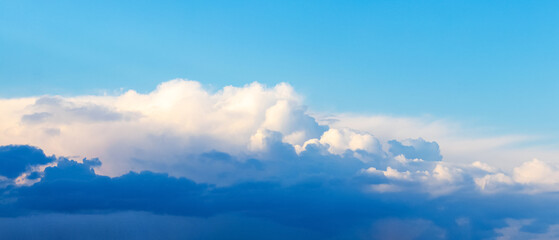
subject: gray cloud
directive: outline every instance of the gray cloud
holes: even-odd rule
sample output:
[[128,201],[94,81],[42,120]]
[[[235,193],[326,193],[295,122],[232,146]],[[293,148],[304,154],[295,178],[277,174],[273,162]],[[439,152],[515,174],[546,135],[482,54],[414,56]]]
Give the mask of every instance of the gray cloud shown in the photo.
[[[86,238],[105,237],[116,238],[122,234],[130,234],[138,239],[155,239],[165,235],[171,239],[191,236],[195,239],[211,236],[217,239],[229,239],[229,234],[250,239],[260,238],[264,233],[262,229],[295,239],[472,239],[495,238],[505,234],[535,234],[559,224],[559,211],[552,207],[559,198],[555,193],[544,193],[533,195],[510,192],[488,195],[476,190],[473,178],[466,177],[459,189],[435,197],[419,190],[423,187],[420,182],[393,178],[389,175],[378,176],[358,173],[366,164],[348,154],[344,156],[327,154],[311,145],[300,155],[295,154],[292,146],[278,143],[271,152],[284,152],[283,157],[272,159],[257,159],[241,162],[231,155],[220,152],[210,152],[199,155],[197,160],[212,166],[211,162],[230,165],[230,171],[223,172],[252,175],[250,179],[239,178],[236,184],[224,186],[200,183],[181,177],[174,177],[164,173],[144,172],[132,172],[113,178],[96,174],[94,169],[102,165],[99,159],[85,159],[79,162],[59,157],[56,166],[47,167],[39,176],[39,182],[29,186],[14,186],[3,188],[0,197],[0,221],[17,222],[19,227],[0,226],[0,235],[11,236],[22,234],[23,239],[33,239],[40,235],[48,239],[61,239],[74,237],[81,232]],[[145,221],[178,222],[190,231],[177,231],[173,226],[154,225],[146,226],[139,222],[116,225],[133,232],[123,233],[113,227],[109,218],[120,219],[136,218]],[[373,191],[368,187],[383,184],[397,184],[409,188],[405,191]],[[507,228],[511,219],[537,219],[519,229]],[[227,228],[232,221],[251,223],[250,227]],[[258,180],[257,172],[272,171],[276,177],[266,177]],[[41,219],[49,221],[51,227],[35,226]],[[64,225],[77,227],[81,231],[61,230]],[[17,147],[8,152],[18,153]],[[38,227],[30,231],[24,227]],[[48,229],[61,229],[58,233]],[[194,225],[202,228],[188,228]],[[430,166],[435,163],[423,162]]]
[[132,120],[140,117],[140,114],[129,112],[117,112],[105,106],[89,103],[76,104],[78,103],[68,101],[60,97],[44,96],[36,100],[35,104],[29,107],[33,113],[27,114],[22,116],[21,121],[27,124],[52,123],[60,124],[64,123],[83,122],[99,122],[122,121]]

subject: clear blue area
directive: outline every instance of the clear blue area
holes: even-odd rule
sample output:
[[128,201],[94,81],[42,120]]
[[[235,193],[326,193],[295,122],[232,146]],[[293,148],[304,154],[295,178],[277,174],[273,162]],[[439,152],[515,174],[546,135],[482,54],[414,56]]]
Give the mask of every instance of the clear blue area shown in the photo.
[[559,135],[559,13],[559,1],[127,1],[7,1],[0,1],[0,98],[44,94],[97,94],[104,90],[131,89],[147,92],[160,82],[179,77],[201,81],[213,90],[226,85],[241,85],[255,81],[272,85],[284,81],[291,84],[307,98],[307,102],[314,111],[335,111],[418,116],[426,114],[499,128],[504,132]]

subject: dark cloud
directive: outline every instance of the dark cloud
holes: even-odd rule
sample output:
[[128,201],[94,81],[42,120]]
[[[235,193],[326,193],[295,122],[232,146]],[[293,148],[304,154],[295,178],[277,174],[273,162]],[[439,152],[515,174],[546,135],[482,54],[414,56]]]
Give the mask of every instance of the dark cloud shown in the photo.
[[440,153],[439,146],[436,142],[428,142],[421,138],[417,139],[411,139],[407,140],[405,145],[401,142],[394,140],[389,141],[390,147],[389,151],[394,155],[398,155],[402,154],[408,159],[421,159],[427,161],[441,161],[442,157]]
[[[532,195],[522,194],[482,194],[471,188],[464,188],[456,192],[437,197],[419,191],[389,192],[384,193],[372,191],[367,187],[373,184],[391,183],[388,178],[373,178],[355,173],[367,165],[351,156],[325,155],[319,145],[309,145],[301,155],[291,155],[289,145],[271,145],[292,159],[251,159],[242,163],[229,154],[215,151],[201,154],[197,160],[234,166],[245,170],[239,173],[274,171],[278,176],[254,180],[245,180],[225,186],[197,183],[186,178],[174,177],[164,173],[144,172],[132,172],[113,178],[96,174],[95,169],[102,163],[97,159],[85,159],[79,162],[63,158],[58,159],[57,166],[47,167],[44,172],[30,174],[40,181],[30,186],[7,186],[0,195],[0,224],[0,235],[7,239],[20,235],[22,239],[71,239],[119,238],[130,236],[135,239],[204,239],[271,239],[283,237],[291,239],[482,239],[496,237],[495,229],[507,227],[507,219],[538,219],[524,227],[522,231],[538,233],[547,231],[549,226],[558,223],[559,209],[553,207],[559,199],[558,194],[552,193]],[[1,148],[11,154],[26,153],[20,149],[28,148],[42,153],[39,149],[23,146]],[[42,221],[48,221],[50,225],[37,225]],[[68,226],[66,232],[62,226]]]
[[11,179],[15,178],[19,176],[23,173],[29,170],[34,166],[47,164],[55,161],[55,156],[47,157],[42,150],[35,147],[24,145],[9,145],[7,146],[0,146],[0,175]]
[[72,160],[60,159],[57,167],[49,167],[45,169],[43,178],[37,183],[31,186],[17,189],[18,206],[24,209],[33,210],[63,212],[74,212],[104,210],[136,210],[183,215],[207,215],[210,209],[203,206],[203,193],[210,188],[203,184],[197,184],[185,178],[175,178],[164,174],[149,172],[137,173],[133,172],[114,178],[97,175],[92,167],[100,165],[99,159],[89,160],[85,159],[82,164]]
[[34,240],[54,239],[59,240],[97,240],[101,239],[108,240],[132,239],[137,240],[156,240],[160,239],[171,240],[197,240],[218,239],[239,240],[256,239],[279,240],[291,239],[296,240],[322,239],[315,233],[301,228],[282,225],[265,219],[234,215],[224,215],[201,218],[180,216],[160,215],[144,212],[119,212],[103,214],[48,214],[24,216],[9,218],[0,218],[0,238],[5,239]]

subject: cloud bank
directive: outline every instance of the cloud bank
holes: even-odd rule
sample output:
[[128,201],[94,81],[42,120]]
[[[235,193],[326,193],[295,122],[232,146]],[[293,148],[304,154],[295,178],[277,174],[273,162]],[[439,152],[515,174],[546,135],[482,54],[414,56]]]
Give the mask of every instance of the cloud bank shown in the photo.
[[[520,136],[465,136],[456,124],[422,119],[311,113],[303,104],[303,99],[286,83],[271,88],[255,83],[241,87],[226,87],[214,93],[205,90],[198,81],[174,80],[159,85],[155,91],[143,94],[131,90],[116,96],[83,96],[73,97],[51,96],[0,100],[0,178],[1,182],[0,221],[13,221],[38,231],[47,231],[36,224],[43,219],[56,219],[61,224],[107,220],[110,216],[125,219],[156,219],[183,224],[188,231],[176,231],[169,239],[184,237],[205,239],[210,234],[207,229],[216,227],[220,233],[211,238],[262,238],[264,229],[295,239],[437,239],[548,238],[555,236],[559,218],[554,204],[559,187],[558,168],[552,159],[539,160],[531,158],[553,156],[553,152],[532,148],[513,148],[509,147],[529,138]],[[100,232],[108,233],[105,238],[117,238],[123,234],[104,224],[96,224],[89,231],[92,236]],[[25,228],[4,227],[0,231],[5,237],[23,234]],[[233,229],[225,227],[232,222],[250,223],[253,227]],[[173,227],[158,227],[158,232],[169,233]],[[137,239],[155,239],[146,235],[138,235]],[[517,157],[509,161],[505,157],[513,155]],[[122,229],[134,228],[123,224]],[[521,161],[517,159],[534,154]]]

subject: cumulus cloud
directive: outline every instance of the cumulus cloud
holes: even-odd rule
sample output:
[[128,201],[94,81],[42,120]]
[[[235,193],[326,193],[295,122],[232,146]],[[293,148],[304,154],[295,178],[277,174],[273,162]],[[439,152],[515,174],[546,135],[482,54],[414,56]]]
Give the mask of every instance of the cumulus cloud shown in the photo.
[[159,85],[156,90],[147,94],[141,94],[131,90],[119,96],[84,96],[74,97],[46,96],[18,101],[12,100],[0,100],[6,114],[6,121],[0,122],[0,143],[5,144],[29,144],[43,147],[47,152],[67,156],[89,157],[93,156],[106,159],[101,171],[114,176],[132,170],[163,170],[152,167],[157,164],[161,168],[181,162],[190,154],[198,154],[213,150],[239,155],[248,155],[265,150],[263,134],[273,132],[279,134],[282,142],[300,146],[309,139],[320,138],[329,127],[317,123],[306,111],[299,97],[288,84],[280,84],[271,88],[255,83],[242,87],[226,87],[214,94],[204,90],[198,82],[179,80],[173,80]]
[[[160,84],[153,92],[139,93],[132,90],[116,96],[81,96],[73,97],[51,96],[0,100],[0,144],[8,145],[0,148],[0,174],[3,178],[0,187],[0,213],[6,217],[48,213],[81,214],[130,211],[186,217],[217,217],[226,215],[246,219],[263,219],[282,229],[298,228],[316,238],[353,239],[357,236],[367,239],[409,239],[482,238],[495,237],[506,232],[507,219],[537,219],[536,225],[551,226],[559,222],[547,209],[557,198],[554,193],[559,189],[558,168],[553,163],[535,160],[517,164],[509,169],[494,165],[492,158],[501,159],[495,152],[504,151],[511,155],[521,150],[503,150],[507,145],[525,138],[509,137],[459,137],[453,125],[446,122],[401,118],[311,114],[291,86],[285,83],[270,87],[255,83],[240,87],[228,86],[216,92],[206,91],[198,81],[174,80]],[[40,146],[46,152],[60,157],[48,156],[40,149],[29,145]],[[405,234],[400,232],[401,228],[412,229]]]
[[342,154],[348,150],[356,151],[361,150],[371,153],[382,154],[381,144],[379,142],[372,134],[366,133],[361,133],[357,131],[348,129],[331,129],[323,133],[318,143],[324,144],[328,146],[328,152],[336,154]]
[[550,185],[554,184],[559,183],[559,172],[556,167],[550,165],[537,159],[533,159],[532,161],[523,163],[522,165],[514,169],[514,181],[524,184],[543,184]]
[[384,170],[379,170],[374,167],[370,167],[361,171],[368,176],[381,176],[389,180],[389,184],[385,183],[375,184],[369,185],[372,190],[383,192],[383,191],[402,192],[424,192],[434,196],[447,195],[461,188],[465,188],[470,187],[469,182],[465,181],[464,176],[464,170],[458,167],[439,163],[437,164],[426,164],[413,168],[405,168],[406,170],[400,171],[389,166]]
[[16,178],[22,174],[33,169],[33,167],[44,165],[53,162],[56,158],[53,156],[46,156],[42,150],[35,147],[23,145],[10,145],[6,146],[0,146],[0,175],[10,179]]
[[[452,151],[442,164],[431,164],[443,160],[439,143],[430,139],[439,137],[444,141],[456,126],[444,122],[376,117],[354,117],[341,114],[325,116],[309,113],[300,96],[287,84],[279,84],[270,88],[258,83],[254,83],[241,87],[228,86],[216,92],[209,92],[198,82],[178,79],[160,84],[154,91],[143,94],[131,90],[116,96],[82,96],[72,97],[52,96],[0,100],[3,106],[0,124],[0,144],[28,144],[40,146],[47,152],[76,159],[95,157],[103,159],[104,164],[96,169],[99,173],[111,176],[118,176],[128,172],[145,170],[165,172],[178,177],[186,177],[206,183],[222,185],[250,179],[271,179],[291,175],[291,161],[331,161],[335,159],[352,162],[351,166],[357,160],[365,164],[356,169],[340,164],[340,169],[354,174],[369,168],[399,173],[425,185],[444,182],[453,183],[439,189],[457,189],[457,185],[474,183],[481,190],[489,192],[520,184],[551,190],[555,182],[552,177],[540,177],[547,174],[551,176],[554,172],[544,172],[547,166],[523,165],[512,172],[500,172],[477,158],[472,159],[474,171],[460,166],[468,165],[454,159]],[[458,139],[448,147],[477,145],[462,139]],[[208,152],[221,153],[227,157],[208,160]],[[272,167],[264,168],[263,162],[267,161]],[[408,189],[401,185],[391,189]],[[488,139],[477,139],[476,142],[484,142]],[[480,148],[472,152],[488,149]]]
[[460,127],[446,121],[434,121],[423,119],[384,117],[356,117],[343,114],[329,115],[311,114],[304,105],[302,99],[290,85],[284,83],[269,87],[256,83],[238,87],[228,86],[216,92],[205,90],[199,82],[176,79],[161,84],[153,91],[145,94],[130,90],[115,96],[79,96],[73,97],[49,96],[15,99],[0,99],[0,144],[28,144],[42,147],[47,153],[81,158],[88,157],[98,157],[104,159],[104,164],[98,171],[115,177],[130,170],[150,170],[165,171],[177,176],[189,176],[182,172],[174,170],[176,165],[188,162],[191,156],[210,151],[224,152],[236,156],[241,161],[253,158],[266,151],[271,138],[277,138],[282,142],[293,146],[299,155],[310,144],[321,144],[329,153],[342,155],[349,151],[363,161],[373,161],[401,155],[409,161],[440,161],[443,154],[447,161],[458,162],[466,164],[477,161],[495,164],[492,159],[508,159],[517,165],[533,157],[530,151],[503,150],[499,148],[523,139],[517,136],[475,138],[458,136],[466,135],[459,131]]

